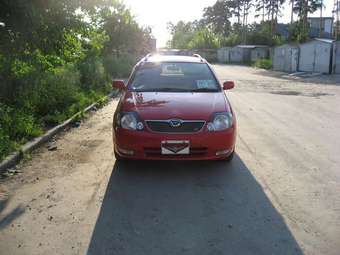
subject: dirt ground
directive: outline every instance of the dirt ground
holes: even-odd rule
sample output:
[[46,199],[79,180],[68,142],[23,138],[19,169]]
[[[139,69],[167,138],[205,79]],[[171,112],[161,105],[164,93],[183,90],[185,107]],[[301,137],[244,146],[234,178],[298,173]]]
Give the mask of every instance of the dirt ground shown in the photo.
[[215,65],[220,80],[234,80],[237,88],[227,93],[237,115],[238,129],[237,154],[231,164],[220,162],[115,162],[112,150],[111,131],[112,117],[117,101],[115,100],[95,113],[78,128],[74,128],[59,137],[56,142],[57,150],[49,151],[46,146],[38,150],[28,159],[17,167],[17,173],[0,181],[0,255],[35,254],[106,254],[153,255],[166,254],[313,254],[340,255],[340,89],[338,77],[300,79],[277,73],[240,66],[229,66]]

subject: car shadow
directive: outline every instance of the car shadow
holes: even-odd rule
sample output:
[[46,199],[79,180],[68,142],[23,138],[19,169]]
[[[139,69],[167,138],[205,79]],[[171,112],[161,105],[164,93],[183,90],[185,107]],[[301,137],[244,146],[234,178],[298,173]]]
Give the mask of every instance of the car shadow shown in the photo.
[[165,162],[116,162],[106,190],[101,209],[92,235],[87,254],[136,254],[140,255],[147,254],[215,254],[303,254],[300,248],[279,212],[275,209],[254,177],[251,172],[239,157],[235,155],[234,160],[229,164],[225,162],[181,162],[177,161]]

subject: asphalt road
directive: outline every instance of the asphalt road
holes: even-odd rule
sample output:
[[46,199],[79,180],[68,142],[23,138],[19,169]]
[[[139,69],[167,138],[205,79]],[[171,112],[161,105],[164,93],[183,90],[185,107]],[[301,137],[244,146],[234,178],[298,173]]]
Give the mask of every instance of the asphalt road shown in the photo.
[[277,73],[237,66],[214,66],[221,80],[230,79],[235,81],[237,88],[227,93],[237,114],[238,128],[237,154],[231,164],[220,162],[135,162],[119,163],[114,160],[111,141],[111,123],[116,101],[94,113],[78,128],[71,129],[56,140],[57,150],[51,151],[42,147],[16,169],[20,172],[0,181],[0,254],[117,254],[121,255],[198,254],[315,254],[340,255],[340,86],[335,86],[336,79],[325,81],[321,78],[297,79]]

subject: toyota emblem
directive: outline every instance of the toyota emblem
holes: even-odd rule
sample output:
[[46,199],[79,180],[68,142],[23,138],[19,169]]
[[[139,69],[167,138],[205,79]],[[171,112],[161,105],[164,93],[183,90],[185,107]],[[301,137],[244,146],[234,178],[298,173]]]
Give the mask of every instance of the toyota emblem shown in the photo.
[[169,123],[171,127],[176,128],[181,126],[183,121],[178,119],[173,119],[169,120]]

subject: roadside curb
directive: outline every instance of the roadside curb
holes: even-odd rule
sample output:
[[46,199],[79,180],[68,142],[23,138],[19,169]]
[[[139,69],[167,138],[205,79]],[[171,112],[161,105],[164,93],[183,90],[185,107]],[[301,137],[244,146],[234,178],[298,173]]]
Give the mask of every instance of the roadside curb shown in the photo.
[[83,113],[87,113],[100,103],[103,99],[108,98],[113,98],[117,96],[119,92],[118,91],[114,91],[110,93],[110,94],[85,108],[84,110],[79,112],[75,114],[70,118],[63,122],[62,124],[58,125],[44,133],[42,136],[37,137],[23,145],[20,150],[13,153],[5,158],[0,164],[0,174],[4,172],[10,168],[18,164],[23,158],[26,153],[29,153],[48,141],[54,136],[64,130],[64,128],[71,124],[75,118],[79,116],[79,114]]

